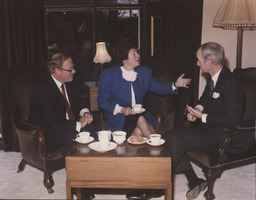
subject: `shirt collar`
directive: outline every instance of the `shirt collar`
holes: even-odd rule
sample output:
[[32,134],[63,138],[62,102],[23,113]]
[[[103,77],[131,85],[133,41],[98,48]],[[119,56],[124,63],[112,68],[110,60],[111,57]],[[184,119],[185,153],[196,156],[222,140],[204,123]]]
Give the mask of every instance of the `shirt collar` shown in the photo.
[[56,79],[51,75],[51,76],[56,84],[58,88],[61,88],[61,85],[64,84],[64,85],[66,84],[62,83]]
[[214,83],[214,87],[215,87],[219,76],[222,69],[222,67],[215,75],[211,76],[212,79]]

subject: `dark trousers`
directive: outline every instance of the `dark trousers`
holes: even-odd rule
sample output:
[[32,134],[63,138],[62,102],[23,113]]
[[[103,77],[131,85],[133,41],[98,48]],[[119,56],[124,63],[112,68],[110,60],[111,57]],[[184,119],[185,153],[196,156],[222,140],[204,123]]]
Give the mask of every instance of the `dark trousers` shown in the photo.
[[[63,155],[64,156],[66,156],[70,148],[72,147],[73,143],[73,139],[75,139],[78,132],[75,130],[68,130],[62,131],[64,130],[58,131],[60,130],[56,131],[52,131],[48,133],[47,134],[45,138],[46,145],[48,149],[52,151],[60,148]],[[82,128],[81,128],[80,132],[85,131],[90,132],[90,136],[91,136],[96,139],[97,139],[97,134],[95,133],[101,130],[98,124],[94,123],[91,123]]]
[[166,140],[170,145],[171,154],[172,158],[172,163],[173,171],[178,173],[180,172],[184,172],[189,170],[193,170],[193,169],[186,153],[187,152],[192,150],[196,150],[210,148],[218,148],[223,144],[224,140],[219,139],[219,138],[215,132],[212,128],[192,127],[193,128],[180,129],[176,129],[168,131],[165,133],[164,137]]
[[[212,149],[219,149],[224,142],[226,138],[226,134],[224,132],[218,132],[212,127],[200,126],[202,127],[194,127],[183,129],[175,129],[165,132],[164,139],[169,143],[171,152],[172,159],[172,163],[173,171],[177,173],[182,172],[188,171],[193,169],[186,153],[191,150]],[[233,138],[231,145],[230,152],[235,153],[241,153],[245,151],[250,147],[254,140],[251,132],[239,131],[234,133]]]

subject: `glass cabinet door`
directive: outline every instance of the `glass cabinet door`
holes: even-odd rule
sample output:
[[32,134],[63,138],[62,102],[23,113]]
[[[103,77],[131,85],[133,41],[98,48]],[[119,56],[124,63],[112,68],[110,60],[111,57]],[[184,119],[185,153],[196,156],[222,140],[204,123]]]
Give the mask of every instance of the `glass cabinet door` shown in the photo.
[[[76,73],[74,77],[83,82],[97,80],[97,65],[93,61],[97,41],[98,42],[106,42],[107,48],[111,56],[112,49],[114,42],[121,38],[128,37],[138,40],[138,47],[140,43],[140,24],[139,8],[104,8],[101,7],[97,8],[87,7],[82,10],[77,8],[77,9],[72,8],[68,9],[46,9],[46,33],[48,45],[49,58],[54,52],[61,51],[68,52],[71,56],[75,65]],[[113,65],[113,62],[103,64],[105,68]]]

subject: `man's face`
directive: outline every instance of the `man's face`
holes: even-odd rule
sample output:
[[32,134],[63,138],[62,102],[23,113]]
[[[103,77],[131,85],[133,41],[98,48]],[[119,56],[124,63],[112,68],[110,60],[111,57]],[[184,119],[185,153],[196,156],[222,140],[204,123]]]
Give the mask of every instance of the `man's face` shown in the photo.
[[132,69],[140,65],[140,56],[137,51],[137,49],[131,49],[128,54],[128,59],[124,60],[123,62],[125,66],[129,66],[129,68],[133,68]]
[[201,49],[198,49],[197,54],[196,52],[197,60],[197,67],[198,65],[203,72],[204,73],[209,73],[210,69],[210,63],[209,59],[208,61],[205,61],[202,57]]
[[[56,68],[55,73],[59,73],[58,74],[59,81],[64,83],[65,82],[69,82],[73,81],[73,74],[77,73],[76,72],[74,68],[74,65],[71,58],[69,58],[64,61],[62,66],[61,69]],[[68,70],[70,71],[65,71]]]

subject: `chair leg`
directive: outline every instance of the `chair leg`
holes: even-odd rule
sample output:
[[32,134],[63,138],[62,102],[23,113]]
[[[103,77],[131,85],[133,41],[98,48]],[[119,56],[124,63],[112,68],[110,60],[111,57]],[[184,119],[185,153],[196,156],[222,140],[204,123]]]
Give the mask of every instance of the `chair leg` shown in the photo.
[[50,194],[54,193],[54,190],[52,188],[54,185],[53,176],[52,178],[52,173],[48,171],[45,171],[44,174],[44,182],[43,180],[44,185],[47,189],[48,193]]
[[17,173],[20,173],[24,170],[27,163],[23,158],[19,164]]
[[204,170],[204,173],[207,179],[208,187],[207,191],[204,194],[205,199],[207,200],[211,200],[215,199],[215,196],[213,192],[214,185],[217,178],[219,178],[222,172],[223,171],[219,168],[211,168],[213,169],[208,169]]

